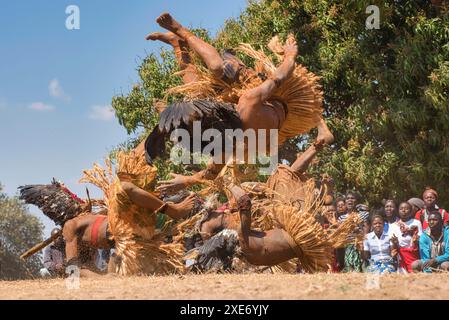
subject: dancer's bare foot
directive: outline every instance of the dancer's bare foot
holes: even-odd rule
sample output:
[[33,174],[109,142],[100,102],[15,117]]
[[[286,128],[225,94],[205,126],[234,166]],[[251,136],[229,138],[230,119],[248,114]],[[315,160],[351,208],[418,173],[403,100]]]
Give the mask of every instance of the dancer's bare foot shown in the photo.
[[162,27],[172,32],[177,34],[180,29],[182,29],[182,25],[177,22],[169,13],[162,13],[156,20],[157,23]]
[[151,33],[146,36],[146,40],[151,40],[155,41],[158,40],[170,45],[174,46],[178,46],[179,45],[179,41],[182,40],[182,39],[172,32],[168,32],[164,33],[160,32],[155,32]]
[[334,137],[327,126],[323,118],[321,118],[318,123],[317,127],[318,131],[318,135],[315,142],[315,146],[317,147],[321,147],[325,145],[329,145],[333,143],[334,139]]
[[167,208],[165,211],[166,214],[173,218],[181,218],[185,216],[189,213],[191,212],[194,207],[195,203],[195,198],[196,198],[195,194],[191,194],[185,199],[181,202],[177,204],[172,203],[168,203]]

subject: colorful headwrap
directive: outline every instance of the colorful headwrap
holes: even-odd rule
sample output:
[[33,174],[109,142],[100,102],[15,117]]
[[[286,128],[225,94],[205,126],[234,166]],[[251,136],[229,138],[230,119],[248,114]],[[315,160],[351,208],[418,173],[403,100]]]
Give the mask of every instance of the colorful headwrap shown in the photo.
[[436,198],[438,198],[438,193],[436,192],[437,191],[431,188],[429,186],[423,193],[422,197],[424,198],[425,194],[430,192],[433,193]]

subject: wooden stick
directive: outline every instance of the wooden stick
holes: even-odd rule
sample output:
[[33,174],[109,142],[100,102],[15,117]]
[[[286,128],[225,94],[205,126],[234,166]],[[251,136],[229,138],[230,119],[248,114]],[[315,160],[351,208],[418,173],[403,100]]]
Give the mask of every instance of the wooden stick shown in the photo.
[[51,236],[51,237],[36,245],[30,249],[28,250],[20,256],[21,259],[25,259],[32,255],[36,253],[50,244],[55,240],[62,235],[62,229],[56,233]]

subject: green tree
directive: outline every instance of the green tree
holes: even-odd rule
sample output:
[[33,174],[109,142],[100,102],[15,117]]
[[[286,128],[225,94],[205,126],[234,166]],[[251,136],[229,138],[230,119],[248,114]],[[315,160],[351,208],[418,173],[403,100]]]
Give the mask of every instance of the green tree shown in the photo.
[[[327,172],[333,177],[340,192],[355,187],[363,194],[369,204],[376,204],[386,197],[405,199],[411,196],[419,196],[428,184],[440,191],[440,204],[449,206],[449,186],[445,182],[449,177],[449,72],[449,13],[447,1],[443,1],[438,9],[428,0],[351,0],[338,2],[323,0],[264,0],[249,1],[247,7],[238,18],[225,21],[222,30],[211,42],[218,48],[235,47],[242,41],[263,49],[274,34],[284,37],[292,31],[297,39],[300,55],[297,61],[323,78],[321,82],[324,92],[324,115],[336,138],[335,143],[323,152],[311,170],[316,174]],[[161,59],[151,56],[144,61],[139,70],[150,70],[146,73],[139,72],[142,84],[137,94],[134,90],[122,97],[128,99],[128,104],[113,105],[127,130],[135,130],[137,124],[149,125],[152,114],[147,112],[134,118],[130,114],[136,114],[143,107],[131,102],[139,96],[161,98],[166,88],[181,80],[172,74],[176,69],[172,55],[163,52]],[[312,131],[310,135],[291,140],[281,151],[282,158],[293,160],[296,152],[308,147],[306,142],[312,142],[316,134]],[[367,30],[365,26],[367,5],[377,5],[380,10],[380,29]],[[147,99],[143,104],[149,109],[153,101]]]
[[12,280],[30,278],[36,276],[39,270],[42,266],[41,258],[37,254],[24,261],[20,259],[20,255],[28,249],[43,240],[43,225],[38,218],[29,214],[26,206],[19,201],[17,197],[9,197],[2,191],[2,187],[0,184],[0,280]]

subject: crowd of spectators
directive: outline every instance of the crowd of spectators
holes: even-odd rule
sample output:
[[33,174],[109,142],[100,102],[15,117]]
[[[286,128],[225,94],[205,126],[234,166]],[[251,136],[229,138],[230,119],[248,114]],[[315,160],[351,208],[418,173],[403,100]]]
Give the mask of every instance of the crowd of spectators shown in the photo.
[[358,214],[362,222],[358,231],[363,234],[364,240],[335,250],[334,272],[347,272],[351,271],[377,273],[390,273],[397,272],[401,273],[422,272],[449,271],[449,215],[447,211],[437,205],[438,193],[434,189],[428,188],[423,192],[422,198],[413,198],[399,203],[392,199],[384,199],[382,208],[370,208],[360,203],[361,197],[357,191],[348,191],[345,196],[338,197],[334,203],[326,207],[326,215],[331,225],[342,223],[351,214]]

